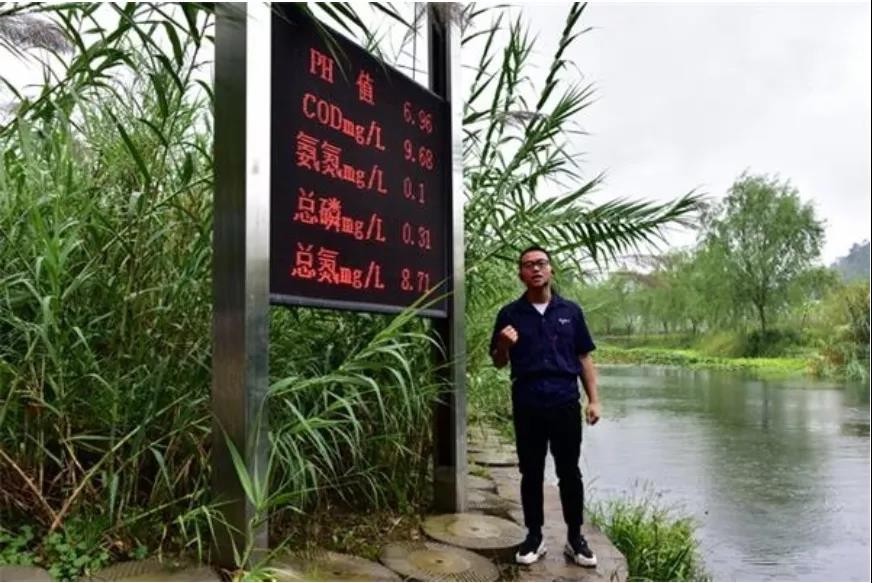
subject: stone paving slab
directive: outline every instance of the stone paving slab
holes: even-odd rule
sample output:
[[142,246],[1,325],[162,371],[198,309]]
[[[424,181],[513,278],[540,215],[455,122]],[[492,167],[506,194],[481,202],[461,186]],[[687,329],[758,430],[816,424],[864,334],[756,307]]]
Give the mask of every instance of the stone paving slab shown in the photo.
[[[555,517],[549,516],[546,511],[546,524],[543,530],[547,553],[540,561],[530,566],[519,566],[518,581],[626,581],[628,576],[626,560],[600,529],[589,523],[582,525],[582,532],[596,555],[598,564],[596,568],[582,567],[575,564],[563,553],[566,540],[562,513]],[[515,519],[523,526],[523,512],[511,513]],[[555,519],[559,519],[559,523],[555,524]]]
[[467,494],[467,506],[470,512],[478,512],[503,518],[511,518],[510,512],[514,510],[520,510],[520,505],[515,502],[488,491],[470,489]]
[[362,558],[351,555],[322,550],[307,554],[298,553],[287,553],[278,557],[272,561],[269,570],[272,576],[278,581],[372,581],[390,582],[402,580],[398,574],[382,565]]
[[[572,563],[563,553],[566,534],[558,488],[555,484],[545,482],[543,490],[543,503],[545,518],[543,533],[548,553],[532,566],[518,566],[518,581],[627,581],[628,572],[626,559],[599,528],[589,523],[584,524],[582,530],[598,560],[598,566],[594,568],[585,568]],[[488,468],[497,488],[498,495],[518,504],[516,508],[509,511],[509,516],[523,526],[523,513],[520,507],[520,474],[517,468],[505,467]]]
[[88,581],[174,581],[193,582],[208,581],[217,582],[222,580],[211,567],[183,561],[168,560],[162,563],[156,557],[143,560],[118,563],[97,571]]
[[484,515],[481,513],[470,512],[466,513],[447,514],[431,516],[424,520],[421,528],[429,537],[442,543],[464,548],[492,559],[503,561],[511,559],[515,549],[524,539],[525,534],[524,529],[510,519]]
[[29,582],[49,582],[54,581],[48,571],[42,568],[29,566],[4,566],[0,565],[0,582],[10,582],[14,581]]
[[463,548],[430,541],[393,542],[383,547],[379,558],[383,564],[412,581],[450,581],[459,582],[482,581],[496,581],[499,576],[499,570],[493,562],[483,556]]
[[473,475],[467,475],[467,487],[471,490],[479,490],[496,493],[496,484],[491,479]]
[[498,451],[487,451],[485,452],[469,454],[469,459],[478,465],[491,467],[508,466],[517,466],[517,456],[513,453]]

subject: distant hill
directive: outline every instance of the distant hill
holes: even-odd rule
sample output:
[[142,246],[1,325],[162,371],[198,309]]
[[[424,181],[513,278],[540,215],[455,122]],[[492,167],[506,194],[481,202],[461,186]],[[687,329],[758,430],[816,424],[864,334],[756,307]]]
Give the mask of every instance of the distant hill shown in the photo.
[[852,245],[851,249],[847,255],[836,260],[831,266],[837,270],[845,281],[853,281],[865,279],[870,279],[870,243],[868,240],[861,243]]

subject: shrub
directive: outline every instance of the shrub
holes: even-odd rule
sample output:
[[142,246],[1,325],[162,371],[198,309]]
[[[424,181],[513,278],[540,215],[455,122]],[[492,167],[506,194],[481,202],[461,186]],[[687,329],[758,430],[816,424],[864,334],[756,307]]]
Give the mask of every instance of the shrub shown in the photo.
[[743,346],[741,356],[750,357],[776,357],[785,355],[791,347],[801,344],[802,339],[800,334],[794,329],[769,329],[767,330],[755,330],[743,336],[742,341]]

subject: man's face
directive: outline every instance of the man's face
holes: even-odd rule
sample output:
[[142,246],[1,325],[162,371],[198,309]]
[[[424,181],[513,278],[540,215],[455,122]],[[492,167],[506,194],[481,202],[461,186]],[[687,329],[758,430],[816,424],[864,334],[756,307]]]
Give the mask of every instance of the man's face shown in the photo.
[[541,251],[535,250],[526,253],[522,256],[519,269],[519,277],[528,289],[533,289],[542,288],[550,284],[552,273],[551,266],[547,254]]

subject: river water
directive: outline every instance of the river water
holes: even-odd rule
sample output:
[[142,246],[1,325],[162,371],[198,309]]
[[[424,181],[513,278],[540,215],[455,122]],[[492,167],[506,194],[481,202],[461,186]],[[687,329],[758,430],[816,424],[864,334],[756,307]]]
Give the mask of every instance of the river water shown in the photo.
[[600,392],[604,408],[601,423],[584,429],[582,470],[590,500],[604,500],[615,496],[655,494],[663,504],[682,509],[696,519],[706,568],[716,580],[870,580],[870,436],[869,387],[864,385],[838,385],[806,380],[760,381],[733,374],[662,367],[604,366],[600,368]]

